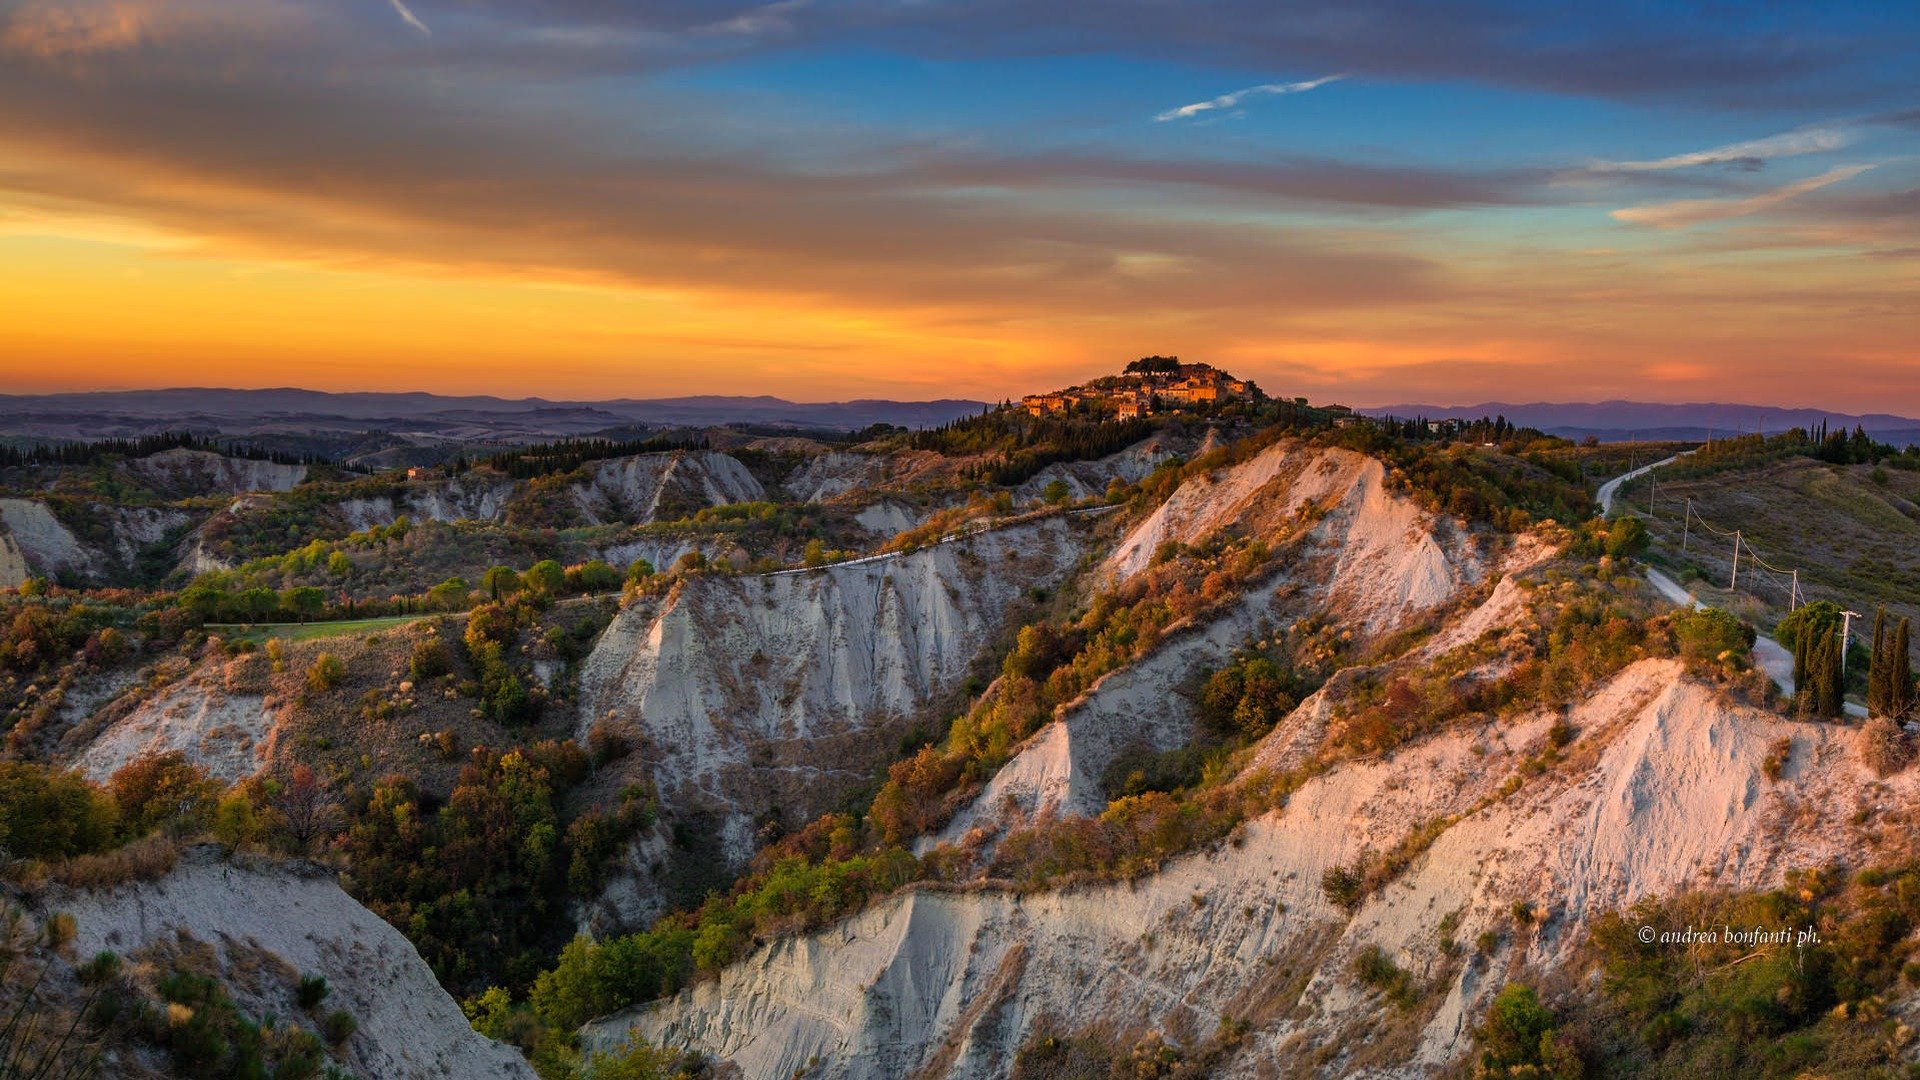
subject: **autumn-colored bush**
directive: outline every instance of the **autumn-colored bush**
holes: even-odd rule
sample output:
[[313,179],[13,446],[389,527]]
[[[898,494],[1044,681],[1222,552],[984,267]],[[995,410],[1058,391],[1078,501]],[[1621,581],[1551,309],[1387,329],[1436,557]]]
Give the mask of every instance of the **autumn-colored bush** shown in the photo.
[[139,758],[118,769],[107,781],[106,788],[118,805],[122,829],[129,835],[141,835],[167,822],[192,830],[210,825],[224,789],[220,783],[210,778],[203,767],[189,761],[183,751],[174,750]]
[[179,841],[163,835],[151,835],[109,850],[80,855],[50,864],[48,869],[51,880],[68,887],[79,889],[107,889],[130,883],[156,881],[171,871],[177,864],[180,851]]
[[1874,716],[1865,721],[1859,729],[1857,747],[1862,761],[1879,776],[1886,777],[1902,771],[1913,762],[1914,748],[1911,738],[1897,721],[1885,716]]
[[340,684],[346,676],[346,665],[339,657],[330,652],[321,652],[306,671],[306,686],[314,692],[324,692],[332,689]]

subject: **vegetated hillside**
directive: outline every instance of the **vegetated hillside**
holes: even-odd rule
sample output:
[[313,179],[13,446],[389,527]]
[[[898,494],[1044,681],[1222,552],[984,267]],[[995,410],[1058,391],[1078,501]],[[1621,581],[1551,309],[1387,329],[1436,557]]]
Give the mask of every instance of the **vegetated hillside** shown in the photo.
[[[589,1043],[616,1044],[628,1030],[664,1046],[691,1046],[736,1063],[747,1076],[1097,1076],[1121,1062],[1158,1061],[1161,1075],[1270,1076],[1432,1075],[1455,1070],[1491,1045],[1475,1035],[1490,1004],[1511,984],[1549,988],[1564,1018],[1622,1005],[1585,978],[1596,930],[1635,904],[1704,888],[1768,891],[1797,869],[1904,856],[1903,838],[1871,808],[1901,806],[1914,795],[1910,773],[1882,788],[1857,756],[1858,732],[1780,718],[1750,678],[1709,659],[1655,658],[1691,633],[1652,611],[1632,579],[1572,579],[1558,567],[1528,574],[1517,610],[1510,591],[1490,632],[1437,654],[1419,649],[1383,666],[1349,668],[1191,796],[1121,798],[1094,819],[1038,819],[1000,841],[985,879],[969,886],[917,885],[817,934],[775,940],[672,999],[589,1026]],[[1655,1062],[1669,1046],[1719,1048],[1712,1027],[1651,1044],[1567,1045],[1561,1065],[1604,1050]],[[1556,1013],[1543,1005],[1534,1038],[1513,1065],[1551,1061]],[[1827,1038],[1818,1006],[1781,1013],[1770,1033],[1807,1028],[1802,1040]],[[1748,950],[1721,949],[1704,959],[1712,967]],[[1874,1060],[1899,1061],[1898,1043]]]
[[302,764],[326,771],[338,780],[368,783],[395,772],[441,794],[449,788],[467,749],[539,737],[564,738],[573,726],[571,667],[612,614],[613,600],[563,601],[541,612],[524,611],[509,669],[529,697],[525,715],[500,716],[486,693],[486,676],[466,653],[464,616],[342,626],[342,632],[301,637],[206,639],[200,646],[136,671],[125,665],[73,673],[60,692],[64,704],[37,736],[89,777],[101,782],[140,758],[176,751],[227,784]]
[[[1131,771],[1192,746],[1201,730],[1202,694],[1196,675],[1233,666],[1237,654],[1258,642],[1293,637],[1295,652],[1365,641],[1452,602],[1502,560],[1495,537],[1422,510],[1407,497],[1386,491],[1380,461],[1358,454],[1289,440],[1279,443],[1236,465],[1196,475],[1124,536],[1098,572],[1121,591],[1134,579],[1222,535],[1239,536],[1280,552],[1238,588],[1219,591],[1213,604],[1167,627],[1155,648],[1138,660],[1099,678],[1083,695],[1060,706],[1053,721],[1030,739],[938,836],[955,843],[1035,815],[1059,812],[1096,816],[1127,782]],[[1539,544],[1527,544],[1504,560],[1517,566],[1546,554]],[[1295,668],[1325,665],[1296,655]]]
[[[1653,515],[1645,520],[1664,562],[1688,583],[1722,591],[1732,580],[1733,535],[1738,529],[1744,549],[1783,571],[1799,570],[1802,599],[1828,599],[1869,614],[1881,604],[1893,614],[1920,619],[1920,565],[1913,556],[1920,547],[1920,458],[1906,454],[1882,456],[1879,461],[1833,462],[1798,452],[1736,454],[1723,450],[1723,460],[1689,458],[1657,471]],[[1753,614],[1769,623],[1787,610],[1792,576],[1756,567],[1743,553],[1741,590],[1767,605]],[[1644,516],[1650,481],[1633,484],[1633,508]],[[1682,525],[1689,499],[1697,519],[1689,528]]]
[[[1002,681],[1033,671],[1059,704],[1052,723],[1007,752],[978,742],[1021,691],[1002,687],[951,736],[965,800],[916,801],[920,777],[954,776],[926,751],[877,798],[866,827],[920,832],[913,866],[844,864],[871,896],[887,896],[886,875],[921,881],[878,902],[794,902],[790,890],[832,880],[853,818],[786,846],[786,857],[691,925],[696,965],[706,943],[754,926],[758,947],[721,949],[717,979],[587,1026],[589,1045],[618,1045],[629,1035],[718,1056],[753,1076],[1084,1076],[1150,1063],[1154,1075],[1431,1075],[1475,1062],[1488,1075],[1636,1074],[1711,1055],[1736,1076],[1743,1054],[1817,1061],[1823,1046],[1888,1066],[1902,1060],[1900,1036],[1869,1049],[1824,1010],[1896,984],[1811,976],[1755,1040],[1737,1038],[1739,1005],[1717,972],[1741,953],[1696,952],[1679,970],[1709,989],[1675,992],[1691,1013],[1645,1043],[1605,1029],[1601,1016],[1661,1007],[1584,973],[1640,963],[1613,930],[1636,903],[1690,911],[1692,889],[1722,890],[1700,905],[1769,904],[1761,895],[1803,871],[1830,875],[1801,895],[1842,919],[1875,918],[1873,895],[1853,896],[1826,866],[1898,865],[1912,853],[1869,807],[1900,805],[1913,781],[1879,782],[1913,755],[1905,735],[1883,756],[1884,734],[1787,720],[1734,623],[1717,614],[1674,614],[1625,563],[1578,561],[1612,542],[1606,533],[1543,531],[1510,550],[1498,588],[1474,590],[1475,552],[1369,484],[1365,458],[1330,505],[1288,496],[1341,469],[1339,454],[1278,446],[1189,477],[1123,540],[1103,569],[1123,601],[1178,587],[1182,562],[1214,566],[1215,596],[1119,662],[1081,667],[1112,642],[1099,596],[1083,624],[1022,638]],[[655,934],[566,957],[538,1008],[566,1017],[559,975],[590,978],[623,949],[660,949],[671,939]],[[1339,567],[1377,543],[1358,590],[1339,600]],[[1409,595],[1437,618],[1408,625],[1376,612]],[[1758,996],[1795,977],[1770,954],[1753,972]],[[1821,961],[1827,973],[1862,956],[1847,922],[1848,953]],[[982,789],[964,783],[983,764],[996,773]],[[1902,907],[1891,934],[1920,924]],[[1197,552],[1174,537],[1206,535]]]
[[[1616,995],[1586,974],[1636,961],[1587,930],[1642,896],[1684,906],[1704,859],[1730,889],[1772,888],[1791,867],[1895,856],[1860,749],[1903,799],[1908,736],[1782,721],[1736,623],[1673,612],[1641,584],[1625,530],[1584,524],[1589,492],[1565,444],[1511,430],[1497,447],[1354,425],[1303,409],[1165,427],[1117,450],[1064,428],[1046,463],[962,446],[912,450],[896,432],[852,452],[779,444],[729,453],[741,474],[693,449],[653,452],[711,479],[673,521],[570,526],[407,520],[297,545],[297,513],[286,549],[171,593],[30,586],[4,598],[0,693],[14,790],[63,793],[0,805],[18,882],[153,881],[140,853],[204,836],[251,856],[326,859],[351,897],[405,935],[483,1034],[516,1044],[544,1077],[610,1076],[581,1056],[574,1031],[607,1048],[628,1031],[765,1076],[1002,1076],[1443,1073],[1495,1052],[1503,1076],[1574,1058],[1676,1068],[1739,1017],[1724,997]],[[643,515],[667,482],[635,455],[576,445],[497,470],[529,513]],[[1820,1016],[1894,987],[1873,975],[1825,981],[1737,1048],[1839,1038]],[[1828,883],[1804,900],[1843,920],[1879,902]],[[1659,1022],[1672,1037],[1613,1044],[1607,1010]],[[309,499],[372,482],[321,478],[267,499]],[[911,525],[888,536],[861,529],[857,516],[888,505]],[[1476,1034],[1497,997],[1519,1035]],[[614,566],[617,544],[661,544],[643,565]],[[1720,987],[1706,958],[1673,984]],[[1794,822],[1819,830],[1819,843],[1788,845]],[[618,1067],[668,1059],[642,1046]]]

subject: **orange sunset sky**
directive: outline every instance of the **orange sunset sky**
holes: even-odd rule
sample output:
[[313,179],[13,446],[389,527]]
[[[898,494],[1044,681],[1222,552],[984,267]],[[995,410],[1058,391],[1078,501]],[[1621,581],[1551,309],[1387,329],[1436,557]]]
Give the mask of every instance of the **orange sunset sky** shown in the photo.
[[1911,79],[1920,17],[1898,5],[1774,6],[1752,20],[1692,18],[1690,5],[1643,4],[1538,26],[1526,5],[1358,3],[1345,21],[1281,19],[1291,4],[1201,5],[1206,17],[1166,23],[1164,6],[1115,4],[1109,18],[1074,5],[750,5],[258,0],[0,1],[0,392],[191,386],[417,390],[573,399],[767,393],[794,399],[1002,397],[1075,381],[1146,353],[1179,353],[1258,379],[1269,391],[1366,404],[1497,400],[1720,400],[1920,414],[1920,95]]

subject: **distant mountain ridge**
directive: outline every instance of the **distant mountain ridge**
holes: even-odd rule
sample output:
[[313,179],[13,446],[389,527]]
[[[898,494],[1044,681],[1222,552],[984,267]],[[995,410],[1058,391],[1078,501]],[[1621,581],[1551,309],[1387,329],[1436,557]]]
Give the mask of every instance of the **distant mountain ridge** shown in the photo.
[[444,395],[427,392],[331,392],[302,389],[171,388],[152,390],[74,392],[37,395],[0,395],[0,434],[49,438],[123,437],[181,428],[235,435],[312,431],[378,429],[453,440],[579,436],[618,428],[710,426],[737,423],[819,430],[847,430],[884,422],[912,428],[934,426],[981,411],[985,403],[960,399],[908,402],[877,399],[808,403],[767,396],[698,395],[653,399],[625,398],[601,401],[558,401],[532,397],[513,400],[489,395]]
[[1920,419],[1889,414],[1852,414],[1828,410],[1728,403],[1659,403],[1613,400],[1598,402],[1572,403],[1534,402],[1486,402],[1469,405],[1398,404],[1358,409],[1365,415],[1430,418],[1501,416],[1514,423],[1570,438],[1594,436],[1608,442],[1629,439],[1689,440],[1756,432],[1773,433],[1825,423],[1833,427],[1861,427],[1880,440],[1900,444],[1920,443]]

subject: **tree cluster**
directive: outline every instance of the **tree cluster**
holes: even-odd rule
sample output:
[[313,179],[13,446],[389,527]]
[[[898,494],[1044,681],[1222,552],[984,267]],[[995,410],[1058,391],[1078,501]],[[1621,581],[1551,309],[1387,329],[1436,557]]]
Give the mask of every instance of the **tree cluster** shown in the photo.
[[311,455],[300,455],[268,450],[247,443],[219,441],[200,437],[190,432],[170,432],[128,439],[109,439],[86,442],[68,442],[22,449],[10,446],[0,446],[0,467],[73,466],[95,465],[118,460],[138,459],[177,449],[198,450],[230,457],[267,461],[290,465],[318,464],[323,460]]
[[1837,605],[1825,600],[1804,606],[1781,621],[1777,630],[1779,639],[1793,650],[1795,694],[1800,710],[1809,715],[1824,718],[1838,717],[1844,709],[1844,643],[1841,638],[1843,618]]
[[484,460],[484,464],[515,479],[528,479],[548,475],[570,473],[589,462],[649,453],[710,449],[710,442],[704,435],[687,438],[662,436],[635,440],[591,439],[571,439],[533,445],[494,455]]
[[408,936],[445,984],[478,989],[490,982],[528,984],[557,943],[555,928],[564,922],[564,887],[570,861],[557,802],[563,792],[586,776],[586,753],[573,744],[546,742],[505,751],[476,747],[444,804],[436,806],[409,778],[395,775],[348,795],[348,824],[337,845],[350,861],[349,892]]
[[1867,705],[1871,715],[1900,718],[1913,707],[1915,695],[1910,648],[1910,621],[1904,617],[1890,625],[1885,609],[1877,610],[1868,680]]

